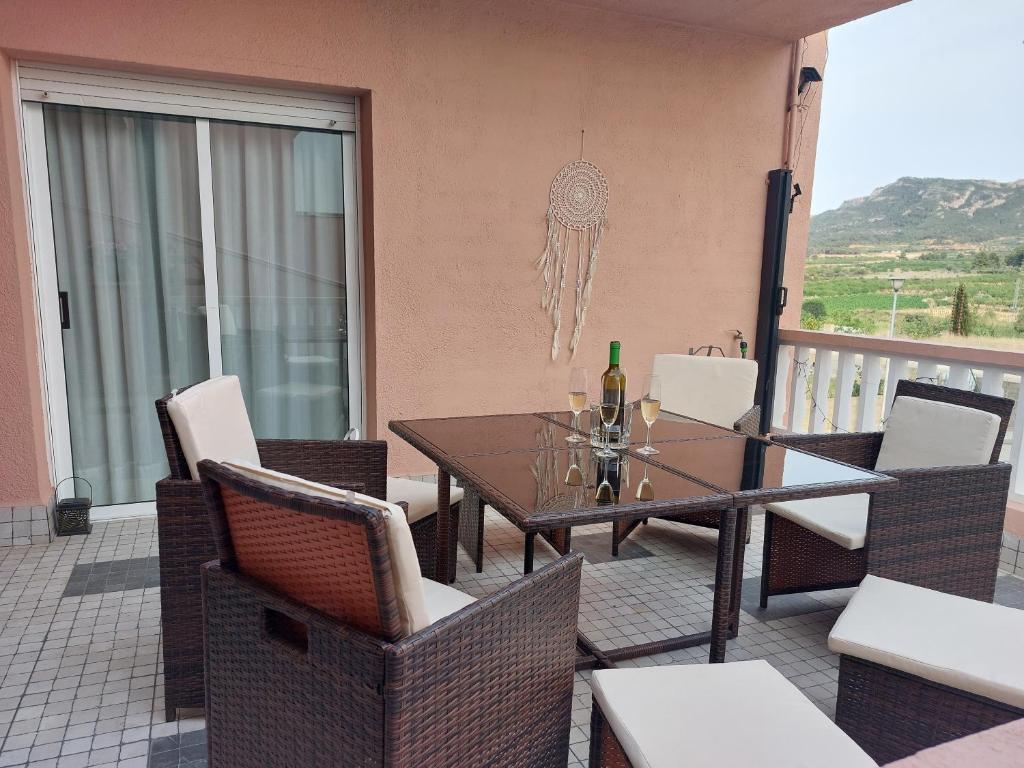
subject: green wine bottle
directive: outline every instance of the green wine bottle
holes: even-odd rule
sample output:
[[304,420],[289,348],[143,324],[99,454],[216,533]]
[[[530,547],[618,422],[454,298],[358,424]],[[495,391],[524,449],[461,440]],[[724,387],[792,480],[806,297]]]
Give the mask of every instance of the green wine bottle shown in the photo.
[[601,407],[618,402],[617,416],[614,423],[608,430],[608,438],[610,443],[615,445],[620,443],[624,421],[624,413],[626,402],[626,374],[620,367],[620,357],[621,345],[619,341],[610,342],[609,367],[603,374],[601,378],[602,394]]

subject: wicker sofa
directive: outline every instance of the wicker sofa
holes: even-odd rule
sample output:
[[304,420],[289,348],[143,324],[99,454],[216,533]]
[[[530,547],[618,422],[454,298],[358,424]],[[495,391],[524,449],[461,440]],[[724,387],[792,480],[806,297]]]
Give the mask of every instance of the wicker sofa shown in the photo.
[[[995,415],[999,419],[990,456],[971,466],[935,466],[919,469],[884,469],[884,473],[900,480],[897,490],[876,494],[857,538],[829,537],[777,513],[778,505],[767,505],[760,606],[766,607],[769,596],[857,586],[868,573],[991,603],[993,597],[1011,467],[998,459],[1014,402],[1009,399],[901,379],[894,395],[962,406]],[[775,441],[867,469],[875,469],[885,432],[777,436]],[[807,515],[810,526],[822,511],[822,503],[845,504],[853,497],[837,497],[826,502],[797,502],[813,510]]]
[[400,512],[372,505],[372,500],[303,484],[277,485],[205,460],[200,466],[221,562],[203,566],[209,761],[211,768],[267,768],[365,766],[452,768],[471,765],[499,765],[511,768],[563,768],[568,757],[582,555],[570,555],[478,601],[452,588],[418,577],[412,544]]
[[[170,471],[168,477],[155,484],[159,546],[165,692],[165,713],[168,720],[175,719],[178,709],[195,709],[204,707],[202,623],[202,605],[200,565],[217,557],[200,482],[194,480],[175,427],[168,413],[169,394],[155,403]],[[382,441],[343,441],[262,439],[256,441],[261,465],[309,479],[358,491],[384,500],[387,490],[387,444]],[[423,572],[433,576],[436,548],[436,514],[410,525]],[[458,509],[453,505],[450,562],[454,569]]]

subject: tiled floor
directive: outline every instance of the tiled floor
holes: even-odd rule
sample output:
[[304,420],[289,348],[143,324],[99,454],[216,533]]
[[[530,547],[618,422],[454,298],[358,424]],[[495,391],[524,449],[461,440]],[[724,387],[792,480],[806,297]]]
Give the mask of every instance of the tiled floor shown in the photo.
[[[205,766],[205,729],[201,716],[165,723],[161,673],[156,531],[154,519],[97,523],[91,536],[62,538],[51,544],[0,548],[0,766],[160,768]],[[576,529],[573,543],[590,558],[584,570],[580,627],[606,648],[704,629],[709,619],[716,533],[654,520],[634,533],[617,561],[609,557],[610,534],[606,526]],[[730,643],[728,659],[766,658],[830,715],[834,709],[837,659],[826,650],[826,637],[850,591],[776,598],[764,613],[757,608],[756,595],[761,535],[758,521],[748,548],[740,637]],[[483,574],[475,574],[467,558],[461,554],[457,586],[478,596],[489,593],[520,575],[523,537],[500,518],[489,513],[486,526],[486,559]],[[569,767],[586,764],[590,709],[589,672],[576,677]],[[627,662],[636,665],[706,662],[707,646]],[[1001,574],[997,601],[1024,608],[1024,580]],[[554,558],[551,551],[538,544],[538,566]]]

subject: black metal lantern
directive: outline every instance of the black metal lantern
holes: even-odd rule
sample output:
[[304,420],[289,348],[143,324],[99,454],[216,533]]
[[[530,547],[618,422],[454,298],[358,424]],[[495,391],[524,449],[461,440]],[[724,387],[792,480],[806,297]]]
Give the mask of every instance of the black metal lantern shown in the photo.
[[[92,500],[92,485],[85,478],[77,476],[71,476],[60,481],[55,488],[54,493],[56,500],[56,531],[58,536],[79,535],[91,533],[92,526],[89,519]],[[60,485],[68,480],[75,480],[80,479],[89,486],[89,498],[71,497],[63,499],[58,499],[58,492]]]

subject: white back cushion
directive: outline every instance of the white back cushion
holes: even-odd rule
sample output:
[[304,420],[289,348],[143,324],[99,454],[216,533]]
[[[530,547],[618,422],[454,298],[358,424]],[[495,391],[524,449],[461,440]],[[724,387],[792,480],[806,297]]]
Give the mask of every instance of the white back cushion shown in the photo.
[[676,354],[659,354],[654,357],[652,372],[661,376],[662,392],[662,409],[708,422],[731,429],[737,420],[753,406],[758,369],[756,361],[732,358]]
[[405,514],[400,507],[372,497],[335,488],[264,468],[250,463],[226,461],[225,465],[243,475],[287,491],[335,500],[346,501],[363,506],[381,510],[385,517],[391,566],[403,634],[412,634],[432,623],[426,606],[423,582],[411,533]]
[[875,469],[881,470],[989,464],[1000,424],[1000,418],[993,414],[963,406],[911,397],[901,396],[895,399],[885,429]]
[[197,384],[172,397],[167,404],[168,413],[176,431],[193,479],[198,479],[197,463],[205,458],[215,461],[237,461],[260,465],[260,458],[242,395],[238,376],[219,376]]

